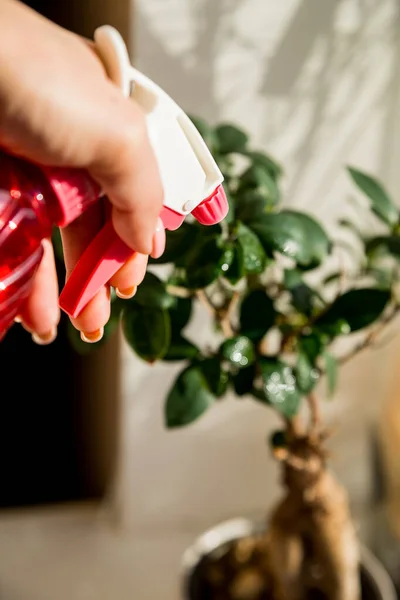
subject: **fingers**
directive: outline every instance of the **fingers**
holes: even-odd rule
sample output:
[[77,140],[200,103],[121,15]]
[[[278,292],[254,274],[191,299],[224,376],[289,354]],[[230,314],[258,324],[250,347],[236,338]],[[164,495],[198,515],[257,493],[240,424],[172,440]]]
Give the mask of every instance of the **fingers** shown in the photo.
[[[135,295],[137,286],[141,284],[145,276],[148,262],[148,256],[140,253],[135,253],[133,257],[125,263],[125,265],[111,278],[110,283],[116,290],[117,295],[121,298],[130,298]],[[157,219],[156,233],[153,235],[151,257],[158,258],[164,253],[166,239],[165,230],[161,219]]]
[[115,289],[116,293],[120,298],[125,299],[133,297],[135,295],[137,287],[143,281],[146,271],[148,259],[146,255],[135,253],[133,257],[125,263],[123,267],[114,275],[110,281],[110,283]]
[[161,257],[164,252],[166,243],[166,234],[163,222],[159,217],[156,224],[156,229],[152,239],[152,247],[151,254],[152,258],[156,259]]
[[33,282],[31,294],[25,303],[19,317],[22,321],[24,327],[32,333],[32,339],[37,343],[43,345],[51,343],[56,338],[57,332],[57,327],[60,317],[60,311],[58,305],[58,284],[53,251],[51,241],[47,239],[43,241],[44,254]]
[[[82,339],[87,342],[96,342],[100,340],[104,332],[104,327],[110,318],[110,301],[109,284],[116,288],[117,295],[121,298],[130,298],[134,296],[138,285],[142,282],[146,272],[148,256],[140,253],[135,253],[87,305],[77,318],[71,319],[72,323],[81,333]],[[93,207],[68,227],[61,231],[67,275],[67,279],[78,261],[85,250],[95,237],[104,221],[103,214],[108,212],[108,203],[102,211],[102,202]],[[162,222],[158,217],[156,224],[156,230],[152,238],[152,256],[157,258],[163,253],[165,246],[165,232]]]
[[80,331],[82,340],[88,343],[94,343],[100,341],[104,333],[104,327],[110,317],[110,289],[108,285],[102,288],[98,293],[86,306],[76,319],[71,319],[72,324]]
[[[103,224],[102,207],[100,202],[97,205],[92,207],[67,227],[61,231],[67,279],[86,248],[96,235]],[[109,285],[104,285],[76,319],[71,319],[72,324],[81,332],[81,336],[84,341],[93,342],[99,341],[103,334],[105,324],[108,322],[110,315],[110,300]]]
[[163,191],[157,164],[149,139],[144,114],[135,101],[122,98],[118,90],[114,90],[115,96],[110,114],[109,128],[103,127],[104,139],[100,142],[89,169],[90,173],[100,185],[112,204],[112,218],[114,227],[117,233],[128,246],[142,254],[150,254],[152,250],[152,241],[157,225],[157,220],[162,207]]

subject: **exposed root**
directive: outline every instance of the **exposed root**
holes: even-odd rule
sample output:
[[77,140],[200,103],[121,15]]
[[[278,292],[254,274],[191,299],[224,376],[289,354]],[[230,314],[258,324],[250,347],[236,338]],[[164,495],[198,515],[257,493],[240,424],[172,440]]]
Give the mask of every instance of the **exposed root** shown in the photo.
[[307,428],[303,425],[299,417],[286,421],[286,444],[273,449],[274,457],[281,462],[285,495],[273,511],[267,525],[265,534],[259,533],[235,541],[220,549],[216,556],[210,555],[205,566],[205,580],[208,587],[204,597],[210,600],[361,600],[359,544],[349,509],[347,493],[327,468],[327,461],[329,454],[324,445],[331,432],[321,426],[316,401],[311,397],[310,408],[311,418]]
[[292,440],[285,455],[280,455],[283,465],[284,482],[287,490],[286,495],[276,508],[270,519],[267,537],[268,541],[268,561],[273,583],[273,597],[278,600],[304,600],[312,594],[331,600],[360,600],[359,577],[359,551],[357,538],[350,514],[346,492],[326,468],[326,454],[322,447],[321,441],[311,435]]

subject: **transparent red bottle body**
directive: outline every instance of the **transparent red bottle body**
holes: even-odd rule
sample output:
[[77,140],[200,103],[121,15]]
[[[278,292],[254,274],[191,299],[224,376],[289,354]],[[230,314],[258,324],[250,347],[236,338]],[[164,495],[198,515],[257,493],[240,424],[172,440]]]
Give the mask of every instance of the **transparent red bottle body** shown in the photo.
[[[71,171],[62,169],[44,170],[28,162],[0,152],[0,341],[10,328],[30,293],[35,275],[43,255],[42,240],[51,236],[53,225],[65,225],[84,211],[89,204],[98,198],[98,190],[93,188],[93,182],[88,186],[89,179],[87,175],[75,174]],[[54,190],[59,186],[59,194]]]
[[0,161],[0,340],[14,321],[30,292],[34,277],[43,255],[42,240],[51,235],[52,225],[46,206],[46,196],[48,203],[51,192],[46,185],[45,178],[36,167],[23,165],[19,160],[1,154]]

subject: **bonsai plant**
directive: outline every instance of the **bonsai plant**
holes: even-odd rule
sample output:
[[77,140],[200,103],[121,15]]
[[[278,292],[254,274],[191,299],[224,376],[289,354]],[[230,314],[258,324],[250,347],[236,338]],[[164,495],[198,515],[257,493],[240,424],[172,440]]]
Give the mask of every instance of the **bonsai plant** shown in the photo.
[[[311,597],[333,600],[356,600],[360,597],[359,546],[345,491],[330,470],[325,443],[330,433],[321,420],[320,403],[314,388],[323,376],[329,396],[334,393],[340,366],[374,343],[384,327],[395,317],[400,307],[398,292],[400,244],[400,213],[382,185],[373,177],[350,166],[346,169],[360,197],[368,202],[359,205],[373,226],[380,226],[379,235],[366,232],[347,221],[341,220],[339,230],[350,231],[354,243],[347,247],[339,235],[334,240],[317,220],[305,212],[281,208],[280,184],[283,174],[281,166],[267,154],[252,150],[247,134],[231,124],[209,127],[204,121],[193,118],[224,174],[230,210],[224,223],[207,228],[189,220],[176,232],[168,232],[165,255],[154,262],[133,300],[113,299],[109,333],[121,318],[124,335],[135,353],[145,361],[182,361],[182,368],[165,400],[165,423],[168,428],[184,427],[200,418],[230,391],[240,398],[247,397],[280,414],[282,427],[268,436],[272,454],[282,466],[283,497],[269,515],[264,532],[231,542],[225,551],[206,560],[202,568],[207,587],[206,600],[288,600]],[[195,304],[204,308],[211,322],[211,344],[201,348],[185,334]],[[71,327],[71,341],[88,351],[92,348],[82,344]],[[349,339],[344,350],[336,345],[344,337]],[[343,252],[349,256],[348,267],[343,268]],[[158,264],[170,265],[158,274]]]

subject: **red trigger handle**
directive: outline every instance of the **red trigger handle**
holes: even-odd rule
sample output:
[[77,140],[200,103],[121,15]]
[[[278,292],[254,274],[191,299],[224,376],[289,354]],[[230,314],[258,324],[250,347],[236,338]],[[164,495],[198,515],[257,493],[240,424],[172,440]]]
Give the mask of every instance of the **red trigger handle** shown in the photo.
[[[118,237],[110,220],[97,235],[85,251],[75,266],[59,297],[59,307],[72,318],[76,318],[87,304],[94,296],[111,278],[135,252]],[[229,207],[222,185],[219,185],[210,197],[204,200],[196,209],[192,211],[192,215],[201,223],[205,225],[212,225],[221,221],[227,214]],[[186,217],[164,206],[160,214],[165,229],[174,230],[180,227]]]
[[[115,231],[110,218],[86,249],[75,266],[59,297],[59,307],[72,318],[76,318],[94,296],[124,264],[127,260],[134,255],[135,251],[121,240]],[[163,206],[160,216],[165,229],[173,230],[179,228],[185,217]]]
[[[114,229],[110,219],[86,249],[75,266],[59,297],[59,307],[72,318],[76,318],[94,296],[124,264],[127,260],[134,255],[135,251],[121,240]],[[173,230],[179,228],[185,217],[163,206],[160,216],[165,229]]]
[[59,297],[59,305],[71,318],[76,318],[86,305],[135,252],[118,237],[110,220],[96,236],[82,255],[72,272]]

